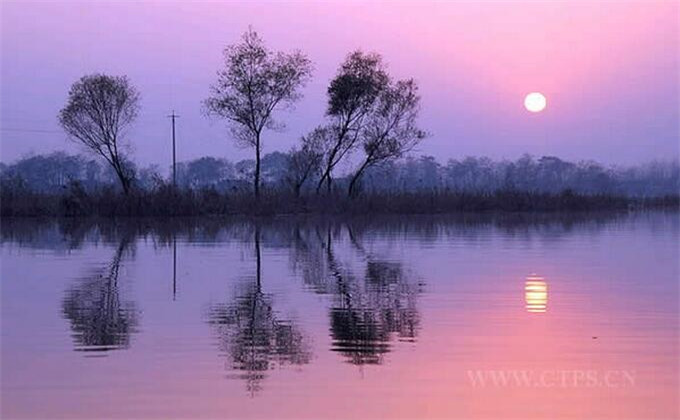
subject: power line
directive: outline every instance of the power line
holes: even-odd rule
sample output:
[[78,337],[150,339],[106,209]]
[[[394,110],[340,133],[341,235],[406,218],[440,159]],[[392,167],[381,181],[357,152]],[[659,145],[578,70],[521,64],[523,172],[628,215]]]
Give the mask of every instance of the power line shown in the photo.
[[41,133],[54,133],[63,134],[63,131],[55,130],[33,129],[11,128],[0,128],[0,131],[11,132],[20,132]]

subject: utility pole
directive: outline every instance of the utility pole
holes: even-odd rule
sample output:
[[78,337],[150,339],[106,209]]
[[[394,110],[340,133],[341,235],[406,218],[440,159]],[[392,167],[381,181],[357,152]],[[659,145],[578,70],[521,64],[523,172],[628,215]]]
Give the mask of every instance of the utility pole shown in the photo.
[[180,116],[175,114],[174,109],[171,115],[168,116],[168,118],[171,118],[172,126],[172,177],[173,187],[176,187],[176,149],[175,126],[175,120]]

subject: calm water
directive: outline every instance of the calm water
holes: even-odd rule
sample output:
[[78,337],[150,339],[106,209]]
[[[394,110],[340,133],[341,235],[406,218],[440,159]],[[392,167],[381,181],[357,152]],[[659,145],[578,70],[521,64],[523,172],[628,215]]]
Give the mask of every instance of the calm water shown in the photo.
[[29,221],[3,220],[1,249],[2,418],[520,418],[674,418],[678,416],[679,366],[679,225],[677,213],[556,217],[416,217],[369,220],[312,220],[284,219],[257,221],[132,221],[116,223]]

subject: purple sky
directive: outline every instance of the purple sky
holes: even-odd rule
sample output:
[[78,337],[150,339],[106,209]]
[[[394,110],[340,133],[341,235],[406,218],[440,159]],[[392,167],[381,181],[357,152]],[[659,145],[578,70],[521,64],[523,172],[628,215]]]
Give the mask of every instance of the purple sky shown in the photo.
[[[433,134],[416,151],[443,160],[481,154],[496,158],[515,158],[526,152],[536,155],[550,154],[570,159],[593,159],[608,163],[630,163],[679,156],[678,2],[485,2],[394,3],[242,2],[1,2],[1,160],[7,162],[27,154],[64,150],[75,152],[81,149],[67,141],[56,122],[56,114],[64,104],[70,84],[86,73],[127,74],[142,93],[142,110],[130,137],[136,161],[144,165],[156,162],[165,168],[170,160],[170,122],[166,117],[174,107],[178,115],[178,159],[183,160],[209,155],[238,159],[251,156],[251,150],[236,147],[222,122],[205,119],[200,107],[220,65],[223,46],[235,42],[251,23],[272,49],[301,49],[315,62],[315,75],[295,110],[278,115],[288,124],[285,132],[265,134],[265,152],[289,149],[301,135],[323,121],[326,85],[347,53],[356,48],[383,53],[394,77],[414,77],[420,84],[423,104],[421,125]],[[541,91],[548,97],[548,109],[535,115],[523,108],[524,95],[532,91]]]

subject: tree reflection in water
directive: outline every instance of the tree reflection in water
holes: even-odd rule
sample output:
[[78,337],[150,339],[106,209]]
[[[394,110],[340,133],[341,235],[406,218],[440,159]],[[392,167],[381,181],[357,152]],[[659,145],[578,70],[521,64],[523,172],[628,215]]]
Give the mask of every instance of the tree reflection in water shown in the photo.
[[261,266],[260,232],[256,227],[255,237],[256,275],[230,304],[216,306],[210,309],[209,322],[215,327],[221,349],[229,355],[232,369],[238,372],[237,377],[245,380],[248,391],[254,396],[261,388],[261,382],[266,376],[266,372],[277,365],[301,365],[309,363],[312,353],[305,336],[292,321],[279,319],[273,308],[273,302],[271,296],[262,292]]
[[119,282],[119,272],[121,263],[132,242],[131,236],[125,236],[120,242],[112,260],[108,265],[86,277],[68,290],[63,301],[62,308],[64,317],[70,321],[73,338],[75,342],[76,350],[92,352],[104,352],[121,348],[127,348],[130,344],[130,336],[134,332],[138,322],[136,309],[133,302],[122,300],[120,295]]
[[405,271],[401,262],[384,260],[366,251],[348,226],[350,241],[360,255],[365,267],[362,276],[357,276],[349,266],[340,262],[334,249],[334,235],[339,236],[340,231],[329,226],[324,240],[320,234],[305,237],[303,231],[296,232],[293,250],[293,268],[300,270],[306,285],[317,293],[328,294],[333,298],[329,313],[332,350],[344,355],[348,362],[356,365],[381,364],[385,354],[391,351],[393,340],[415,342],[420,323],[416,302],[421,286]]

